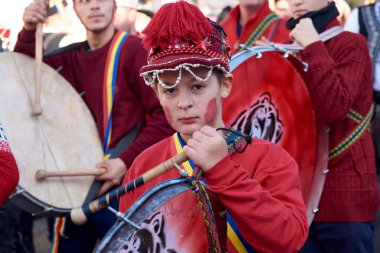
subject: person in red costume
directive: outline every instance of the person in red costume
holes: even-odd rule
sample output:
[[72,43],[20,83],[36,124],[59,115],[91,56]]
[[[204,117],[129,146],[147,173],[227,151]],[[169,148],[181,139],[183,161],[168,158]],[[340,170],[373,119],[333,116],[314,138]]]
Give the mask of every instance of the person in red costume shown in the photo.
[[[248,136],[225,126],[221,114],[223,100],[230,94],[233,76],[229,72],[229,63],[230,49],[222,27],[206,18],[197,7],[184,1],[163,5],[142,33],[145,35],[144,46],[149,51],[148,62],[140,71],[147,85],[152,87],[164,109],[167,120],[177,133],[152,146],[139,155],[126,175],[123,184],[131,181],[157,165],[183,151],[190,160],[179,165],[190,174],[198,175],[197,171],[201,170],[210,198],[216,223],[219,239],[220,252],[253,252],[296,252],[303,244],[309,231],[300,186],[298,167],[293,158],[278,145]],[[206,230],[205,221],[196,196],[190,191],[171,200],[154,212],[128,240],[126,239],[122,248],[126,251],[133,249],[137,252],[142,252],[151,245],[153,253],[165,250],[172,252],[204,252],[210,246]],[[179,171],[172,169],[133,191],[120,198],[120,211],[125,212],[148,190],[166,180],[179,177]],[[227,144],[225,139],[229,136],[233,136],[235,145]]]
[[262,36],[271,41],[276,42],[283,42],[288,40],[289,32],[285,27],[285,20],[280,19],[277,15],[270,10],[268,0],[239,0],[239,4],[233,8],[225,20],[220,23],[227,34],[227,38],[232,48],[232,54],[234,54],[241,49],[240,45],[243,44],[247,46],[254,46],[256,41],[263,38]]
[[19,173],[17,165],[6,137],[3,128],[0,123],[0,183],[0,205],[2,205],[16,187],[18,183],[19,177]]
[[[52,52],[44,56],[44,62],[57,70],[80,93],[88,106],[96,122],[99,135],[103,143],[103,150],[107,159],[100,161],[97,167],[107,168],[107,172],[96,179],[104,182],[100,190],[102,194],[110,188],[120,184],[126,171],[131,165],[136,156],[149,146],[173,133],[165,118],[163,110],[151,89],[145,85],[143,79],[139,76],[138,71],[146,62],[146,52],[142,46],[140,38],[116,30],[113,23],[113,19],[116,8],[116,0],[91,0],[87,1],[73,0],[73,6],[75,12],[86,29],[86,41],[70,45]],[[60,233],[59,237],[55,236],[54,242],[53,251],[59,250],[59,252],[91,252],[97,240],[105,234],[115,221],[115,216],[106,211],[107,217],[92,217],[87,225],[81,227],[72,225],[66,228],[66,234]],[[24,25],[18,36],[14,51],[34,56],[36,24],[46,20],[49,1],[35,1],[26,8],[23,15]],[[53,231],[64,231],[57,227]],[[63,223],[57,221],[55,225]]]
[[291,31],[290,36],[294,42],[305,48],[300,53],[300,57],[309,64],[308,72],[300,71],[310,94],[317,120],[329,128],[329,156],[328,167],[325,184],[315,218],[310,228],[308,240],[301,252],[309,253],[318,252],[375,252],[374,243],[374,223],[379,205],[379,197],[375,165],[373,144],[368,126],[371,118],[372,88],[371,62],[367,45],[364,37],[348,32],[342,32],[326,42],[321,41],[319,34],[328,29],[339,26],[337,17],[339,13],[334,3],[329,0],[289,0],[290,8],[293,18],[287,22],[287,26]]

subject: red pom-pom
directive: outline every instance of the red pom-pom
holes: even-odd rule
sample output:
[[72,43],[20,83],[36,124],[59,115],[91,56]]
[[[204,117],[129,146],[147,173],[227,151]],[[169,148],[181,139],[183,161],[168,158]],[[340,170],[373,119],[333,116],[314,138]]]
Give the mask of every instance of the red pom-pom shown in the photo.
[[184,1],[180,1],[175,3],[169,3],[162,6],[154,16],[143,32],[145,36],[144,41],[144,47],[148,50],[152,48],[153,50],[161,49],[161,50],[178,43],[186,43],[193,42],[195,45],[201,41],[212,32],[213,27],[209,21],[197,7]]

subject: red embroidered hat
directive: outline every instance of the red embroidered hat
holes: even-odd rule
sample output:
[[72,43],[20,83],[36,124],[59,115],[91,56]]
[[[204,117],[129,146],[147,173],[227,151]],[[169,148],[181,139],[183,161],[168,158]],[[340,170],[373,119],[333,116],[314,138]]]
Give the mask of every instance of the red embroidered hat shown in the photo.
[[[144,79],[147,85],[155,84],[157,80],[161,85],[165,86],[159,79],[159,73],[166,71],[179,71],[179,75],[176,83],[170,87],[176,86],[179,82],[181,77],[181,71],[184,69],[190,72],[196,78],[204,81],[210,76],[213,69],[216,68],[226,73],[229,71],[230,47],[226,39],[226,35],[221,26],[205,17],[197,7],[184,1],[180,1],[173,3],[169,3],[162,6],[154,16],[146,28],[142,32],[145,36],[143,43],[149,53],[148,58],[148,64],[141,68],[140,74]],[[206,78],[196,77],[190,68],[205,67],[210,69],[209,73]]]

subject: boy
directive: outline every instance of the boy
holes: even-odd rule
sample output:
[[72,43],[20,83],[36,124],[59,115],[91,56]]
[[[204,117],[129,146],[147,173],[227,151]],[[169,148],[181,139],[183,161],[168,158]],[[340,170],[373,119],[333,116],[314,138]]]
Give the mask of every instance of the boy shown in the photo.
[[310,94],[316,116],[320,123],[330,128],[329,135],[329,157],[327,175],[321,198],[315,218],[310,228],[309,238],[302,252],[374,252],[374,222],[379,204],[379,199],[373,145],[370,132],[367,128],[372,114],[371,110],[372,96],[371,63],[366,42],[362,36],[348,32],[343,32],[324,43],[320,39],[318,34],[339,24],[336,18],[339,14],[335,4],[329,0],[290,0],[289,3],[293,18],[288,21],[287,26],[291,31],[290,36],[294,42],[304,47],[300,54],[301,59],[308,63],[310,69],[306,72],[300,71]]
[[[146,150],[136,160],[126,175],[123,183],[128,182],[183,150],[190,160],[181,165],[192,175],[194,167],[202,169],[213,209],[222,252],[243,252],[242,246],[249,252],[294,252],[302,246],[308,230],[304,204],[301,193],[297,163],[280,147],[262,140],[246,138],[243,147],[228,151],[227,145],[220,131],[215,129],[225,127],[221,116],[222,100],[227,97],[231,89],[232,75],[228,73],[229,46],[222,28],[206,19],[198,8],[183,1],[164,5],[157,13],[144,31],[145,37],[144,45],[149,50],[148,63],[140,71],[146,83],[152,87],[164,109],[167,120],[177,133]],[[153,243],[154,247],[165,247],[173,252],[206,252],[207,242],[203,217],[198,208],[194,211],[198,204],[195,196],[191,192],[186,195],[180,195],[155,212],[154,217],[160,216],[161,222],[150,224],[153,232],[160,236],[161,243]],[[122,197],[120,201],[120,211],[124,212],[147,190],[165,180],[179,176],[178,170],[170,170],[152,181]],[[149,240],[139,237],[142,233],[136,233],[125,245],[124,249],[131,247],[141,253]],[[226,241],[226,229],[229,235]]]

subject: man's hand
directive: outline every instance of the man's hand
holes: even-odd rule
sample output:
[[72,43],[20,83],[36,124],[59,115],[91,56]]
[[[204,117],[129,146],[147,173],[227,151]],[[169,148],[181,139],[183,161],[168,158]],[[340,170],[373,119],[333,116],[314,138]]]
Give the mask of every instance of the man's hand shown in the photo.
[[35,29],[37,24],[40,23],[44,23],[46,18],[47,18],[47,14],[49,7],[49,0],[37,0],[28,5],[25,9],[23,16],[24,25],[24,29],[29,30]]
[[300,20],[300,21],[291,32],[290,34],[290,38],[298,44],[304,47],[304,48],[313,43],[320,40],[318,33],[314,27],[311,19],[309,18],[305,18]]
[[184,151],[189,158],[194,161],[195,164],[200,167],[203,171],[207,171],[215,165],[221,160],[228,154],[228,150],[226,142],[221,134],[216,131],[216,129],[209,126],[203,126],[200,130],[193,133],[192,138],[188,140],[187,144],[184,148]]
[[123,161],[119,158],[115,158],[111,159],[105,160],[96,165],[96,168],[103,168],[108,169],[106,173],[96,177],[96,179],[100,181],[104,181],[104,183],[101,188],[99,192],[99,196],[106,192],[112,187],[115,186],[120,185],[124,177],[127,170],[127,167]]
[[271,41],[270,41],[264,36],[263,35],[260,39],[256,40],[255,45],[256,46],[271,46]]

